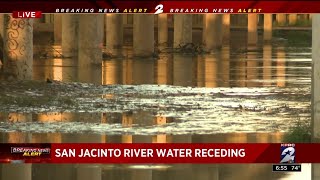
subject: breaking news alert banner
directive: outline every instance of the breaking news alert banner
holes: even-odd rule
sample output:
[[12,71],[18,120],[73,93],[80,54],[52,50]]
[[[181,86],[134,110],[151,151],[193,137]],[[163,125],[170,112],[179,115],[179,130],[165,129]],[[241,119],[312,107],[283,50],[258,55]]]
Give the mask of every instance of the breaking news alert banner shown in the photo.
[[246,1],[242,0],[238,1],[227,0],[221,1],[208,1],[204,0],[183,1],[175,0],[159,1],[137,0],[130,1],[126,0],[99,0],[101,1],[83,0],[48,1],[38,0],[31,0],[25,1],[12,0],[8,1],[1,1],[1,13],[11,13],[14,11],[40,11],[43,13],[150,13],[152,14],[167,13],[229,13],[233,14],[244,13],[320,13],[320,1],[304,1],[290,0],[284,1],[278,0],[270,1]]
[[164,144],[158,143],[154,144],[150,143],[140,144],[96,144],[91,143],[89,144],[2,144],[0,150],[0,162],[3,163],[113,163],[201,163],[287,163],[320,163],[320,156],[317,155],[320,148],[320,144],[262,144],[258,143],[246,144],[231,143],[225,144],[184,144],[168,143]]

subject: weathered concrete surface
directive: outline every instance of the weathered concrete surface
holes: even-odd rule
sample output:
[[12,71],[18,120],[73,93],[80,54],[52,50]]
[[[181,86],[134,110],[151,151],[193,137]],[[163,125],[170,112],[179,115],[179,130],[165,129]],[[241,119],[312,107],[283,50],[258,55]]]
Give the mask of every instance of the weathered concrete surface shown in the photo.
[[4,36],[4,67],[5,73],[10,74],[13,78],[18,79],[32,79],[33,71],[33,19],[12,18],[12,15],[4,14],[4,29],[5,27]]
[[84,59],[88,61],[87,63],[81,63],[81,65],[92,64],[96,64],[101,65],[102,61],[102,52],[103,24],[104,15],[100,14],[94,14],[86,15],[88,14],[84,15],[79,15],[79,38],[78,42],[79,44],[79,48],[78,57]]
[[159,46],[167,46],[168,38],[168,23],[167,14],[159,14],[158,17],[158,42]]
[[229,41],[230,39],[230,14],[224,14],[223,17],[223,40],[225,41]]
[[82,164],[84,165],[79,165],[77,168],[77,180],[101,180],[102,171],[100,166],[96,165]]
[[3,40],[3,33],[4,29],[3,27],[4,25],[4,20],[3,22],[4,15],[2,14],[0,14],[0,40]]
[[289,16],[289,25],[295,25],[297,20],[297,14],[291,14],[287,15]]
[[314,15],[312,22],[312,62],[313,60],[312,67],[313,71],[312,76],[312,109],[313,107],[312,116],[312,120],[313,138],[318,139],[319,141],[320,137],[320,88],[320,50],[319,52],[320,46],[320,42],[318,37],[320,32],[320,15]]
[[210,51],[221,48],[222,46],[223,35],[222,26],[222,15],[218,14],[206,14],[205,17],[204,22],[203,41],[204,39],[205,49],[208,51]]
[[319,180],[320,178],[320,164],[312,164],[312,180]]
[[136,14],[134,15],[133,16],[133,54],[134,56],[143,57],[150,57],[153,55],[154,51],[154,17],[153,15],[143,14]]
[[111,54],[113,54],[118,51],[113,51],[122,47],[123,43],[123,15],[119,14],[106,14],[106,47]]
[[62,36],[62,14],[54,14],[54,40],[55,44],[61,44]]
[[278,25],[285,25],[286,23],[286,14],[277,14],[276,16],[276,20]]
[[3,29],[4,24],[3,17],[4,19],[4,15],[2,14],[0,14],[0,66],[2,66],[3,62],[2,63],[3,59],[3,35],[4,27]]
[[264,29],[263,33],[264,41],[271,41],[272,39],[272,33],[273,23],[273,19],[272,14],[264,14]]
[[175,14],[174,17],[174,41],[173,45],[175,49],[176,48],[180,45],[182,46],[189,43],[192,43],[192,15],[190,14]]
[[4,164],[2,167],[2,179],[5,180],[32,180],[32,164]]
[[[311,102],[312,106],[312,123],[311,121],[312,129],[312,134],[313,142],[315,142],[319,143],[320,141],[320,50],[320,42],[319,38],[320,30],[320,14],[315,14],[312,18],[312,63],[312,72],[313,70],[312,77],[312,98]],[[315,179],[320,179],[320,164],[313,164],[312,167],[312,179],[317,180]]]
[[256,45],[258,40],[257,27],[258,18],[257,14],[248,14],[248,38],[247,36],[248,42],[247,40],[249,46],[250,45]]
[[64,57],[73,57],[78,55],[78,44],[79,22],[79,18],[77,14],[64,14],[62,20],[62,41],[61,39],[62,46],[62,53]]

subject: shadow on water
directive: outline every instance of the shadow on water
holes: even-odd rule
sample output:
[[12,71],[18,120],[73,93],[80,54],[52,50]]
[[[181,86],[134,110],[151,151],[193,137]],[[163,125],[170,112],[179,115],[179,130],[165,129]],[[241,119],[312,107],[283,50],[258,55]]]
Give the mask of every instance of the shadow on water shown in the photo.
[[[288,128],[288,124],[297,120],[304,121],[310,120],[311,47],[297,47],[277,46],[265,44],[257,47],[244,49],[225,46],[220,53],[201,55],[160,54],[159,59],[136,59],[130,58],[131,48],[124,48],[123,53],[126,58],[103,60],[102,66],[88,67],[79,66],[77,59],[64,59],[54,58],[50,59],[36,58],[34,62],[34,79],[44,81],[48,78],[53,80],[72,83],[77,82],[92,83],[98,86],[103,93],[99,93],[92,99],[77,97],[83,110],[72,109],[58,110],[53,108],[50,112],[43,112],[36,108],[22,108],[20,112],[6,111],[0,112],[0,120],[1,142],[53,142],[57,143],[70,142],[134,143],[138,142],[161,143],[184,142],[188,143],[231,142],[245,143],[256,142],[281,142],[284,133]],[[125,165],[102,165],[102,179],[148,179],[152,180],[173,179],[201,179],[205,180],[224,179],[280,179],[292,177],[282,173],[271,173],[271,165],[264,164],[253,165],[173,165],[147,165],[143,166]],[[80,169],[85,167],[77,165],[41,165],[33,164],[33,180],[42,179],[77,179]],[[308,174],[296,173],[295,176],[303,175],[303,179],[307,179]],[[55,51],[51,49],[53,54],[59,52],[59,46],[54,46]],[[93,106],[98,100],[102,106]],[[311,168],[307,165],[303,165],[306,169]]]

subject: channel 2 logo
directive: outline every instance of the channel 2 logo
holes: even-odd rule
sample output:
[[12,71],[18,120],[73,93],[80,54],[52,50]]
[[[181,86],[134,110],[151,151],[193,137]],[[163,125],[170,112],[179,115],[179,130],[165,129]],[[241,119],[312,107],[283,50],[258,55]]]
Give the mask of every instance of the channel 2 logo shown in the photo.
[[160,4],[156,6],[155,9],[156,10],[154,14],[159,14],[163,13],[163,7],[165,7],[161,4]]
[[280,163],[295,163],[295,144],[281,144],[281,152]]

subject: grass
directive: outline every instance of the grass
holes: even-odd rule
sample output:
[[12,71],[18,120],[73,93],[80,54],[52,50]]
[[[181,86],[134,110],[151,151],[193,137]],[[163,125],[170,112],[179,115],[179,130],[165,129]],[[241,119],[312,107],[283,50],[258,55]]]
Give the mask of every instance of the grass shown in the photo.
[[298,122],[294,124],[294,125],[290,127],[289,131],[284,135],[283,142],[288,143],[311,143],[311,127],[310,123],[304,122],[302,122],[298,121]]

